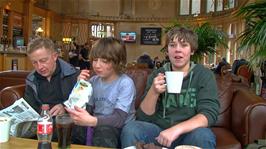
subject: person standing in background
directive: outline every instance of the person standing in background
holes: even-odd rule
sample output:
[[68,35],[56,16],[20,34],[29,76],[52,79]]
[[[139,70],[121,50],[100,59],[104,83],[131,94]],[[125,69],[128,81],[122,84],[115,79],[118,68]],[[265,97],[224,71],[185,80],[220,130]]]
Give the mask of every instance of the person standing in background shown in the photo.
[[79,67],[79,49],[77,45],[72,42],[70,44],[70,49],[68,55],[69,53],[69,63],[75,67]]
[[79,62],[80,70],[87,69],[89,70],[90,68],[90,64],[89,57],[91,46],[89,42],[85,43],[85,45],[81,47],[79,55]]

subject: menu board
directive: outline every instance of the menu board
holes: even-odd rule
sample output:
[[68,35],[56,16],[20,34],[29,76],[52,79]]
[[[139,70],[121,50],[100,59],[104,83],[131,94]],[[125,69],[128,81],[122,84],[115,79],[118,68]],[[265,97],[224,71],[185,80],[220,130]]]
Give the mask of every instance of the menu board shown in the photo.
[[160,45],[161,43],[161,28],[156,27],[152,28],[148,27],[150,28],[141,28],[141,44],[146,45]]

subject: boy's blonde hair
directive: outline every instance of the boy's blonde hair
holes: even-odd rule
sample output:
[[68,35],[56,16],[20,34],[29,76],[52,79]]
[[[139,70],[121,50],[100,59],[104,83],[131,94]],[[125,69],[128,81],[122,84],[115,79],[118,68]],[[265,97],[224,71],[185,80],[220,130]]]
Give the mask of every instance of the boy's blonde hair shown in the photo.
[[106,37],[98,40],[93,44],[92,49],[90,55],[90,60],[92,61],[97,58],[101,58],[105,59],[113,64],[113,66],[116,72],[120,73],[124,72],[125,66],[127,62],[127,54],[125,45],[119,40],[115,38],[111,37]]

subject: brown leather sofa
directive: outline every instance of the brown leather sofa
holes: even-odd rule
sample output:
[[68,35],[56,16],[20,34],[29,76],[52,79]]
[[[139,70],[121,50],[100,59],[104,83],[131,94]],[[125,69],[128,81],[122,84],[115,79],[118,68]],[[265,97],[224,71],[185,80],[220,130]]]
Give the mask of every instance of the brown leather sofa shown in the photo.
[[24,71],[20,70],[14,71],[10,70],[12,71],[4,71],[0,72],[0,91],[6,87],[14,85],[23,84],[25,84],[25,80],[26,76],[31,72],[27,71]]
[[7,87],[0,91],[0,110],[11,105],[13,103],[18,99],[22,97],[24,94],[25,88],[25,84],[21,84],[19,85],[15,85]]
[[221,107],[219,115],[218,120],[215,125],[212,129],[216,135],[217,143],[217,148],[222,149],[231,149],[244,148],[248,144],[252,143],[258,139],[265,139],[266,135],[266,119],[264,118],[266,113],[266,101],[262,98],[254,94],[248,87],[246,83],[237,82],[234,80],[230,74],[229,75],[222,77],[217,74],[216,78],[218,89],[218,95]]
[[[220,112],[218,119],[215,125],[212,129],[216,135],[218,149],[237,149],[244,148],[248,144],[253,143],[257,139],[265,139],[266,133],[266,101],[260,97],[255,95],[253,92],[248,89],[248,86],[240,82],[237,82],[229,75],[222,77],[218,75],[216,77],[218,89],[219,99],[221,105]],[[138,107],[140,102],[141,95],[142,95],[144,90],[147,78],[151,70],[147,69],[128,69],[126,73],[133,78],[136,86],[137,92],[137,97],[135,106]],[[23,86],[13,86],[0,91],[0,100],[8,101],[12,102],[17,99],[18,95],[11,96],[11,93],[17,94],[21,94],[20,97],[23,96],[22,92]],[[8,91],[10,94],[6,94]]]

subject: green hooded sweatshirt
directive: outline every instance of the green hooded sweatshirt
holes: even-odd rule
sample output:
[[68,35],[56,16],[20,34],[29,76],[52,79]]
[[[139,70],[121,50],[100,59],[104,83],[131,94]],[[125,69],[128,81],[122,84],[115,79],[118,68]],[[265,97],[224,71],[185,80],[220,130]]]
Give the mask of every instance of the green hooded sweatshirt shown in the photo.
[[[183,121],[187,120],[196,115],[200,113],[206,116],[208,120],[208,125],[211,126],[216,122],[219,110],[220,105],[218,100],[216,80],[214,74],[208,69],[203,66],[203,65],[191,63],[190,69],[188,74],[183,80],[182,86],[181,93],[177,94],[164,92],[165,93],[160,94],[156,107],[156,111],[151,115],[147,115],[139,108],[137,111],[137,120],[145,121],[150,122],[156,124],[163,129],[165,129],[175,125]],[[155,77],[160,73],[164,73],[166,71],[171,71],[171,64],[167,62],[164,66],[156,70],[154,70],[148,78],[144,94],[141,100],[143,100],[151,86]]]

